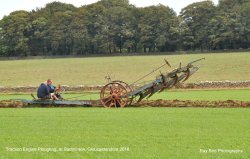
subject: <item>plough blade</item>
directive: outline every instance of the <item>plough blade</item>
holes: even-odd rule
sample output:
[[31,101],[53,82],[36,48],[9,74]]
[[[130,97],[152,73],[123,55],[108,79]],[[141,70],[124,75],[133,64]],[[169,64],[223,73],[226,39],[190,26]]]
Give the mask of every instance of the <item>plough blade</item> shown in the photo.
[[148,89],[146,92],[140,94],[140,97],[138,101],[136,102],[139,102],[147,96],[152,93],[153,89],[152,91],[153,88]]
[[182,81],[185,82],[190,76],[190,70],[189,67],[186,73],[185,71],[186,76],[184,80]]

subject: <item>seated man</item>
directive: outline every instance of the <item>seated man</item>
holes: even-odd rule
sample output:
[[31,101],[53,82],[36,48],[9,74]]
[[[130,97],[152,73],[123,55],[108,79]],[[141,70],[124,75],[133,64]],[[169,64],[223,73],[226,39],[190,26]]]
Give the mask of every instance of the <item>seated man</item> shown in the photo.
[[54,88],[52,84],[54,82],[50,79],[48,79],[46,83],[41,83],[41,84],[38,89],[37,92],[37,97],[41,99],[49,99],[58,100],[57,96],[54,93]]

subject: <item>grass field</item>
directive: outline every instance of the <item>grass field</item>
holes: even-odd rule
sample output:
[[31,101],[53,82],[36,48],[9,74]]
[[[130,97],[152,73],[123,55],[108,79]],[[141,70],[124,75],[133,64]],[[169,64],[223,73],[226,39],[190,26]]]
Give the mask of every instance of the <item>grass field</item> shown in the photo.
[[[176,100],[174,99],[183,100],[232,100],[249,101],[250,99],[250,89],[231,89],[229,90],[170,90],[160,93],[154,95],[149,99],[155,100],[159,99],[170,100]],[[64,99],[71,98],[73,99],[70,100],[98,100],[100,97],[99,92],[90,93],[86,92],[84,93],[71,93],[63,94]],[[0,100],[21,99],[32,99],[31,95],[29,94],[0,94]]]
[[[145,108],[108,109],[100,108],[46,108],[0,109],[0,159],[12,158],[27,159],[59,158],[64,159],[72,158],[115,159],[137,158],[148,159],[168,158],[179,159],[185,158],[198,159],[207,159],[214,158],[223,159],[250,158],[250,109],[238,108],[155,108]],[[161,72],[169,71],[177,67],[181,60],[183,65],[195,59],[206,57],[205,61],[199,62],[204,66],[186,82],[192,82],[222,80],[230,80],[235,81],[250,80],[250,52],[246,53],[214,54],[177,55],[155,56],[138,56],[81,58],[26,60],[0,61],[0,86],[37,86],[48,78],[52,78],[56,83],[72,86],[106,84],[105,76],[109,73],[113,80],[118,79],[131,83],[164,63],[164,57],[172,64],[173,68],[163,68]],[[159,99],[170,100],[231,100],[250,101],[250,88],[242,89],[200,90],[170,90],[154,95],[150,99],[155,100]],[[99,92],[90,93],[86,92],[67,92],[63,97],[79,100],[94,100],[99,99]],[[0,93],[0,100],[17,99],[31,99],[30,94]],[[143,81],[153,80],[160,72],[156,72]],[[113,151],[97,151],[99,148],[113,148]],[[239,150],[243,153],[229,153],[224,150]],[[81,148],[80,152],[72,148]]]
[[[173,69],[178,67],[180,60],[183,65],[199,58],[206,57],[205,61],[200,62],[203,66],[199,71],[190,78],[187,82],[196,82],[210,80],[235,80],[237,81],[250,79],[250,52],[246,53],[210,54],[175,55],[153,56],[134,56],[104,57],[82,58],[47,59],[33,60],[0,61],[0,86],[28,86],[30,85],[37,86],[42,82],[49,78],[54,79],[55,83],[58,83],[66,85],[89,85],[104,84],[107,82],[104,78],[108,73],[114,79],[119,79],[129,83],[131,83],[164,63],[164,57],[172,64]],[[157,72],[144,80],[154,80],[159,73],[159,72]],[[166,67],[161,70],[163,72],[172,70]]]
[[[38,159],[47,158],[94,158],[116,159],[119,158],[141,158],[145,159],[154,158],[190,158],[194,159],[223,158],[227,159],[240,158],[245,159],[250,158],[250,131],[249,127],[250,117],[250,109],[219,109],[185,108],[181,109],[175,108],[143,108],[111,109],[89,108],[28,108],[24,109],[0,109],[0,159],[11,158],[25,159],[34,158]],[[76,152],[41,152],[43,148],[55,148],[58,150],[65,147],[68,148],[86,148],[86,151]],[[208,152],[209,153],[200,152],[200,149],[207,150],[211,149],[215,150],[219,149],[228,150],[242,150],[242,153]],[[121,148],[122,146],[124,151],[103,152],[93,152],[91,148]],[[15,148],[24,148],[36,148],[41,147],[35,152],[10,152]]]

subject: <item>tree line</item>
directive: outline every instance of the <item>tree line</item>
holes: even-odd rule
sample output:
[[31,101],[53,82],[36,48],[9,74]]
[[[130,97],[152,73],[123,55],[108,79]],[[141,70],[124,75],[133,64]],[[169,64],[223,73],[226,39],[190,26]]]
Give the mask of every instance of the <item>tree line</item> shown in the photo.
[[102,54],[140,52],[166,52],[188,50],[212,50],[235,49],[246,49],[250,47],[250,0],[219,0],[219,5],[214,5],[213,2],[208,0],[191,4],[182,9],[178,16],[169,6],[160,5],[138,8],[130,4],[128,0],[101,0],[96,3],[82,6],[78,8],[70,4],[55,2],[49,3],[43,8],[38,8],[29,12],[25,11],[15,11],[4,17],[0,21],[0,56],[34,56],[41,55],[45,56],[56,55],[74,55],[97,54]]

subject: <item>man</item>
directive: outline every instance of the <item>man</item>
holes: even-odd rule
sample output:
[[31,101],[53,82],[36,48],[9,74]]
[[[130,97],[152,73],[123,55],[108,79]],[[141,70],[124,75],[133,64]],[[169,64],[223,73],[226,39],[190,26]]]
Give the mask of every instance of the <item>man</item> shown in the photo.
[[54,82],[50,79],[48,79],[47,82],[43,83],[42,82],[37,91],[37,97],[41,99],[49,99],[58,100],[57,96],[54,93],[55,87],[51,84]]

